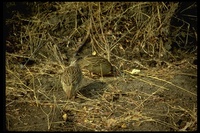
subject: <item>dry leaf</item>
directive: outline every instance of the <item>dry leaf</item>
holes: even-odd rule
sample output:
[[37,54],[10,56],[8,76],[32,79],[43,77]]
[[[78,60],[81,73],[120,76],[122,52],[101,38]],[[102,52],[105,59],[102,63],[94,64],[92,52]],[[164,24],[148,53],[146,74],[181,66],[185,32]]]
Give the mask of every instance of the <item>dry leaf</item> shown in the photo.
[[67,114],[65,113],[62,117],[65,122],[67,119]]

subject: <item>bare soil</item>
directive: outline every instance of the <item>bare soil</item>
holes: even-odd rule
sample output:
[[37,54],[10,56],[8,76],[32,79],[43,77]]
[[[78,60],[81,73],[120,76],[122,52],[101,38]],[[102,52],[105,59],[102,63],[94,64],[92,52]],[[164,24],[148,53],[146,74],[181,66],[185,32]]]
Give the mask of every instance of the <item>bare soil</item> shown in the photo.
[[[82,88],[74,101],[67,100],[60,84],[56,85],[57,79],[54,77],[46,76],[39,81],[41,82],[35,82],[35,86],[41,86],[36,92],[39,92],[35,95],[29,91],[27,94],[11,95],[7,95],[6,99],[6,125],[8,130],[13,131],[95,131],[93,130],[100,131],[192,131],[197,130],[197,69],[190,66],[189,62],[185,62],[182,64],[168,68],[162,68],[160,67],[152,68],[148,71],[142,71],[143,75],[127,75],[115,77],[88,77],[86,74],[83,80]],[[153,72],[157,77],[148,75]],[[67,119],[63,119],[63,115],[66,115]]]

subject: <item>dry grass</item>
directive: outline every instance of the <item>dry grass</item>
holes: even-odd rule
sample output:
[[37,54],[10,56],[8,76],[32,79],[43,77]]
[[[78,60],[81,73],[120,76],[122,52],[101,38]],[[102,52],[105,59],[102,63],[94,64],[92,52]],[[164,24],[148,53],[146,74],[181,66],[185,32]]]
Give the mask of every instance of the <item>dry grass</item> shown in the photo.
[[[176,56],[169,53],[167,46],[172,45],[174,38],[169,38],[171,33],[170,22],[176,11],[179,3],[173,2],[169,3],[159,2],[135,2],[127,3],[107,2],[109,3],[85,2],[61,2],[47,3],[40,4],[36,9],[33,16],[26,18],[17,13],[13,16],[19,21],[11,22],[14,20],[7,20],[7,24],[15,23],[15,25],[21,25],[20,28],[14,26],[14,32],[6,42],[6,47],[12,52],[6,52],[6,107],[9,107],[14,102],[21,103],[25,102],[39,106],[46,116],[48,130],[51,130],[51,125],[55,123],[49,115],[55,113],[54,108],[59,108],[66,119],[70,119],[69,112],[73,112],[75,116],[74,120],[77,126],[82,127],[88,130],[105,131],[121,129],[125,129],[129,126],[131,127],[138,126],[146,122],[155,122],[168,127],[174,130],[185,130],[189,127],[193,127],[197,123],[196,111],[196,107],[192,110],[181,107],[172,106],[169,102],[165,102],[169,107],[168,112],[163,114],[174,119],[177,116],[173,116],[173,110],[179,110],[189,115],[194,119],[189,122],[181,129],[173,122],[168,123],[151,116],[145,110],[145,103],[163,99],[155,95],[170,88],[166,84],[173,86],[190,95],[196,96],[196,94],[169,82],[166,79],[177,74],[169,69],[174,66],[172,62],[165,61],[169,67],[160,72],[150,71],[149,67],[134,59],[136,57],[141,54],[151,59],[160,61],[167,56],[176,61]],[[135,79],[149,85],[157,87],[151,94],[144,91],[133,90],[129,89],[125,91],[116,85],[110,84],[105,88],[103,94],[99,94],[98,98],[92,99],[79,94],[78,97],[85,102],[63,100],[54,95],[54,91],[62,91],[60,84],[60,77],[64,63],[64,59],[69,59],[78,48],[81,41],[87,32],[89,23],[91,24],[90,43],[90,54],[95,51],[98,55],[103,56],[109,60],[119,70],[126,76],[121,75],[120,78],[124,82]],[[148,70],[148,75],[133,76],[130,72],[135,66]],[[50,112],[46,112],[41,108],[45,105],[49,105],[53,108]],[[159,80],[163,84],[158,84],[148,80],[146,78]],[[37,63],[33,65],[27,64],[30,59]],[[191,36],[195,35],[188,30],[184,33]],[[181,31],[181,27],[174,27],[176,32]],[[162,110],[158,110],[157,115],[163,115]],[[167,69],[165,77],[159,74],[163,73]],[[7,115],[13,115],[8,110]],[[10,41],[14,37],[14,43]],[[127,124],[132,122],[132,126]],[[50,11],[51,7],[55,10]],[[186,39],[184,43],[188,43]]]

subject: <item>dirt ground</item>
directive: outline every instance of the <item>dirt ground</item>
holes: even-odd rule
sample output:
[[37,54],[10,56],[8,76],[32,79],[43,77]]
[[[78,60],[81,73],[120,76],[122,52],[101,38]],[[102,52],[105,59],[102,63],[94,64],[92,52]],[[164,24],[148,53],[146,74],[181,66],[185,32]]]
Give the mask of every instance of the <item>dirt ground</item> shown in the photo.
[[[192,131],[197,130],[197,69],[190,64],[186,58],[185,61],[170,68],[155,67],[148,70],[141,71],[141,75],[122,74],[124,76],[112,77],[96,77],[92,78],[85,75],[80,92],[74,101],[67,100],[59,83],[55,85],[57,81],[56,77],[52,77],[45,75],[39,82],[35,82],[35,86],[40,86],[40,87],[35,96],[30,92],[18,96],[14,95],[8,95],[6,98],[6,110],[6,126],[9,131],[94,131],[94,129],[97,131],[175,131]],[[153,76],[147,75],[151,73],[156,75]],[[64,116],[68,118],[63,119]]]

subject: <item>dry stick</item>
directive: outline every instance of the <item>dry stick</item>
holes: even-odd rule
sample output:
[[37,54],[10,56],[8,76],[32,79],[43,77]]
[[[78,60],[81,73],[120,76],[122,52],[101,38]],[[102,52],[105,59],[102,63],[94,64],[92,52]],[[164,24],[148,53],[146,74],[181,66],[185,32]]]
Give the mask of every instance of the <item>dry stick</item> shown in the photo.
[[29,90],[34,92],[34,98],[36,98],[36,102],[38,106],[38,101],[36,97],[36,95],[34,91],[35,90],[33,90],[29,87],[24,84],[19,77],[14,74],[14,72],[12,72],[12,71],[8,69],[8,71],[14,75],[24,87],[28,88]]
[[[134,113],[133,111],[138,108],[142,105],[143,105],[143,103],[153,96],[155,94],[159,92],[160,91],[162,90],[159,89],[157,90],[150,95],[145,99],[136,107],[134,108],[135,109],[130,111]],[[159,86],[155,84],[153,84],[154,85],[160,88],[167,89],[168,91],[168,89],[162,86]],[[147,81],[140,79],[137,78],[131,75],[131,77],[133,77],[144,82],[148,82]],[[126,115],[130,113],[131,112],[128,112],[123,115]],[[157,121],[159,120],[155,120],[153,121]],[[151,84],[152,86],[152,82]],[[129,72],[128,71],[128,73],[129,73]],[[153,119],[152,118],[152,120],[153,120]]]
[[[190,92],[187,90],[175,85],[172,83],[162,79],[156,78],[158,77],[147,76],[145,77],[148,77],[158,80],[165,82],[180,89],[185,91],[193,95],[197,96],[197,94],[195,94],[191,92]],[[160,91],[162,90],[159,89],[154,92],[148,97],[144,100],[135,108],[134,109],[134,110],[138,108],[146,101],[155,94]],[[157,85],[153,83],[150,83],[150,84],[158,87],[163,89],[167,89],[168,91],[168,89],[162,86]],[[142,79],[140,79],[135,76],[129,75],[132,77],[144,82],[148,83],[148,82]],[[130,74],[131,73],[125,70],[126,73]],[[146,75],[139,75],[141,76],[145,76]]]
[[13,54],[15,53],[10,53],[6,52],[6,56],[7,55],[14,57],[29,58],[29,56],[23,55]]
[[188,76],[197,77],[197,75],[195,74],[183,73],[175,73],[178,74],[182,75],[186,76],[184,75]]
[[154,119],[154,121],[161,124],[165,126],[167,126],[176,130],[180,129],[171,124],[164,121],[162,121],[158,119]]
[[50,106],[51,109],[49,113],[48,114],[43,110],[41,106],[40,107],[42,111],[46,116],[47,118],[47,122],[48,130],[49,130],[51,125],[50,124],[49,119],[49,115],[52,111],[52,108]]
[[[34,49],[36,50],[32,52],[30,56],[29,56],[27,61],[25,62],[24,66],[26,66],[26,65],[32,56],[37,52],[43,47],[41,41],[42,43],[42,39],[44,35],[44,33],[42,33],[42,37],[40,38],[38,38],[38,43],[37,41],[38,44],[36,49]],[[30,38],[32,38],[30,34],[29,33],[30,41],[30,43],[31,41],[33,45],[32,39]],[[30,49],[31,49],[31,48],[30,47]]]
[[133,26],[129,31],[123,34],[121,38],[120,38],[112,44],[110,45],[112,45],[110,49],[111,51],[117,46],[119,41],[125,37],[128,33],[132,31],[135,27]]
[[165,82],[173,86],[178,88],[191,94],[197,96],[197,94],[191,92],[185,89],[174,84],[173,83],[159,78],[151,76],[145,76],[148,77],[158,80]]
[[108,43],[106,37],[105,39],[105,34],[104,34],[101,20],[101,14],[100,16],[101,10],[101,6],[99,2],[99,13],[98,14],[99,18],[100,28],[103,40],[102,39],[102,43],[104,43],[105,47],[104,47],[106,51],[108,57],[107,58],[110,63],[110,54],[111,50],[110,52],[110,47]]
[[[112,44],[110,44],[110,47],[109,45],[106,39],[105,40],[105,35],[104,35],[101,21],[100,14],[100,4],[99,6],[99,14],[100,28],[103,39],[99,36],[99,38],[103,44],[104,44],[109,47],[106,48],[105,47],[106,51],[107,55],[108,53],[108,61],[110,58],[110,51],[112,51],[116,46],[119,41],[123,38],[131,31],[136,27],[133,27],[126,33],[120,38],[115,42]],[[103,49],[100,45],[97,44],[99,44],[97,40],[93,37],[93,39],[94,39],[96,43],[99,47],[100,48],[104,51],[104,47]],[[94,24],[95,28],[96,33],[97,31],[97,29],[95,25]],[[125,13],[128,9],[126,11],[121,14],[121,15]],[[116,18],[120,16],[119,14],[117,17],[114,18]],[[93,21],[94,23],[94,19],[92,19]]]
[[[104,48],[101,47],[101,44],[99,44],[99,43],[96,39],[94,35],[93,34],[92,38],[96,43],[101,50],[104,51]],[[93,24],[94,22],[94,29],[96,32],[97,33],[98,33],[98,31],[95,23],[94,20],[93,16],[91,17]],[[100,41],[101,39],[101,43],[102,42],[102,41],[101,37],[97,34],[99,39]],[[97,52],[97,49],[96,50]]]
[[[116,41],[109,46],[110,47],[109,50],[111,51],[117,46],[119,41],[125,37],[128,33],[132,31],[135,27],[133,27],[129,30],[127,30],[129,31],[125,33],[121,36],[123,37],[121,37]],[[103,49],[97,40],[96,40],[95,36],[92,37],[93,39],[101,50],[104,51],[104,47]],[[98,36],[102,43],[104,43],[105,45],[109,45],[105,43],[104,42],[100,36]],[[94,24],[94,27],[96,32],[98,32],[97,29],[96,25]],[[92,16],[92,18],[93,24],[94,22],[94,20]],[[104,40],[105,40],[105,36],[103,35]],[[101,25],[100,27],[102,27]]]
[[[167,105],[174,109],[177,109],[185,112],[189,114],[193,119],[193,120],[197,121],[197,112],[195,110],[195,106],[193,110],[188,109],[190,108],[186,109],[180,106],[173,106],[167,103]],[[197,107],[196,106],[196,108],[197,108]]]
[[[150,83],[142,79],[140,79],[135,76],[130,75],[132,76],[130,77],[132,77],[141,81],[142,81],[151,85],[153,85],[160,88],[167,90],[170,90],[165,87],[159,85],[153,84],[155,83]],[[162,90],[160,89],[159,89],[154,92],[144,100],[135,108],[133,109],[135,109],[139,108],[142,104],[155,94],[159,92],[160,91]]]
[[32,77],[33,81],[33,85],[34,91],[33,90],[35,101],[36,99],[37,108],[38,106],[38,102],[39,104],[36,93],[35,83],[34,80],[35,82],[33,74],[31,73],[29,69],[25,66],[25,67]]
[[89,24],[87,30],[86,36],[84,37],[83,41],[82,41],[77,44],[79,47],[78,49],[73,56],[74,56],[74,57],[78,55],[78,53],[82,50],[83,46],[87,43],[85,43],[87,40],[90,34],[91,27],[92,27],[91,23],[91,19],[89,19]]
[[[50,125],[53,123],[53,119],[56,114],[55,112],[55,108],[58,106],[57,101],[55,95],[53,95],[54,103],[55,104],[50,106],[52,109],[53,107],[52,117],[51,118]],[[50,126],[48,127],[50,128]],[[55,105],[55,106],[54,107],[54,105]]]
[[[162,81],[171,85],[182,90],[187,92],[195,96],[196,96],[198,95],[187,90],[172,83],[163,79],[162,79],[155,77],[141,74],[139,74],[139,76],[143,76],[147,77],[161,81]],[[165,88],[165,87],[154,84],[152,85],[154,85],[161,88],[169,90],[170,89]],[[132,77],[142,81],[145,82],[147,81],[137,78],[136,77],[131,75]],[[131,73],[125,70],[125,72],[130,74]]]
[[[106,51],[104,50],[104,47],[101,46],[101,44],[99,44],[99,42],[96,39],[94,35],[92,36],[92,40],[94,40],[96,42],[97,45],[102,51]],[[96,24],[95,23],[93,16],[91,15],[91,21],[92,21],[94,28],[95,32],[98,33],[98,30],[97,29],[100,27],[97,28]],[[99,40],[105,45],[108,45],[108,44],[104,43],[105,41],[103,41],[99,34],[97,34]],[[102,30],[102,25],[100,23],[101,31],[103,32]],[[99,12],[98,11],[93,14],[98,14]],[[105,40],[105,36],[103,35],[104,40]],[[97,51],[97,49],[95,49]],[[107,51],[105,53],[107,53]],[[92,9],[89,9],[92,10]],[[94,48],[96,48],[94,47]],[[100,18],[99,18],[100,19]],[[101,23],[101,22],[100,22]],[[103,33],[102,34],[103,34]]]
[[143,68],[148,70],[148,68],[144,66],[138,61],[133,61],[133,62],[118,56],[112,53],[112,55],[116,57],[117,58],[130,63],[134,63],[138,65]]

